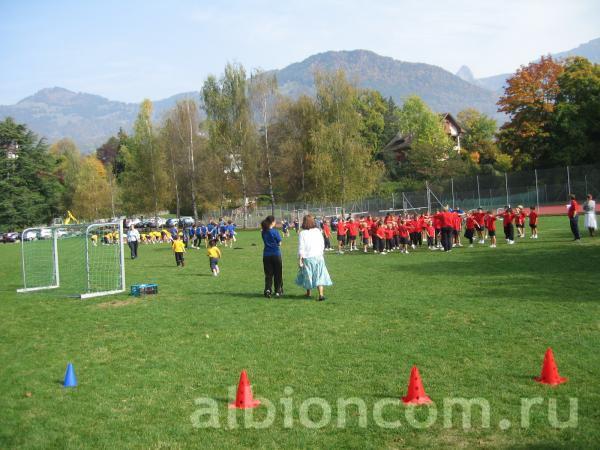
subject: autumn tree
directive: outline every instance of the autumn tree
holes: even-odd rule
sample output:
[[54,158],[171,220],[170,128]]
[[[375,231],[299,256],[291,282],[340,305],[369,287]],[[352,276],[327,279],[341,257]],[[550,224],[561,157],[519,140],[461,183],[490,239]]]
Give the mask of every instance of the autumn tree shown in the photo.
[[559,89],[558,80],[564,69],[562,65],[550,56],[540,58],[540,62],[533,62],[526,66],[520,66],[515,75],[508,79],[504,94],[498,102],[499,111],[508,115],[509,121],[500,127],[499,142],[502,150],[513,158],[514,168],[536,167],[545,164],[544,158],[551,152],[551,126]]
[[81,159],[75,190],[73,194],[73,204],[72,206],[74,213],[78,218],[91,221],[106,217],[112,213],[111,208],[111,193],[105,166],[94,156],[88,156]]

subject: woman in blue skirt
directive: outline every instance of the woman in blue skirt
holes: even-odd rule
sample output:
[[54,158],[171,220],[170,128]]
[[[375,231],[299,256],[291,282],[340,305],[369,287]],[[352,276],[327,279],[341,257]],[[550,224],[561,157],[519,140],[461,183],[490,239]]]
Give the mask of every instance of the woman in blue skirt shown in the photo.
[[310,298],[312,289],[317,288],[319,296],[317,301],[325,301],[324,286],[329,286],[333,284],[326,267],[323,255],[324,251],[324,240],[321,231],[317,226],[315,219],[312,215],[305,215],[301,226],[302,230],[299,234],[299,247],[298,251],[299,263],[299,271],[296,280],[296,284],[306,289],[306,296]]

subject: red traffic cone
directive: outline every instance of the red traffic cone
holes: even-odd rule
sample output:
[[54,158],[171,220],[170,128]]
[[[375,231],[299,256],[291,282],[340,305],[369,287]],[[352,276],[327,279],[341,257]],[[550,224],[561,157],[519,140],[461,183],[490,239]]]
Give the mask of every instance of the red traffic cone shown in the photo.
[[409,380],[408,389],[407,395],[402,398],[403,403],[408,404],[428,404],[432,402],[429,396],[427,396],[424,390],[421,378],[417,367],[413,365],[411,372]]
[[241,373],[237,391],[235,403],[229,404],[229,408],[234,408],[243,409],[252,408],[256,407],[260,405],[260,400],[254,400],[253,397],[251,387],[245,369]]
[[552,348],[549,347],[546,351],[543,363],[541,375],[540,377],[535,377],[535,381],[544,384],[548,384],[554,386],[567,382],[568,379],[559,375],[557,366],[555,362],[553,353]]

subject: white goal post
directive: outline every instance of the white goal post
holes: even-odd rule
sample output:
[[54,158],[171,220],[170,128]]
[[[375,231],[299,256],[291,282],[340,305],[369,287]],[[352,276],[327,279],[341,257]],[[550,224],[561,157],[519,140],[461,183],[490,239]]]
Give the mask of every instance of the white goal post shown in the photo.
[[23,231],[21,239],[21,250],[23,281],[23,288],[16,291],[22,293],[52,289],[59,290],[70,296],[76,296],[83,299],[125,292],[125,278],[123,232],[122,222],[65,225],[56,225],[48,227],[29,228]]

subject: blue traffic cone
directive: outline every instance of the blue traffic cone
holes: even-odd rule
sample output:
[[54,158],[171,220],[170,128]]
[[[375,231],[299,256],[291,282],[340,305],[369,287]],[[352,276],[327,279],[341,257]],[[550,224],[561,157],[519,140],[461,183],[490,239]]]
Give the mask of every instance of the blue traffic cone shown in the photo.
[[75,372],[72,363],[68,363],[68,365],[66,371],[64,380],[63,387],[75,387],[77,386],[77,382]]

